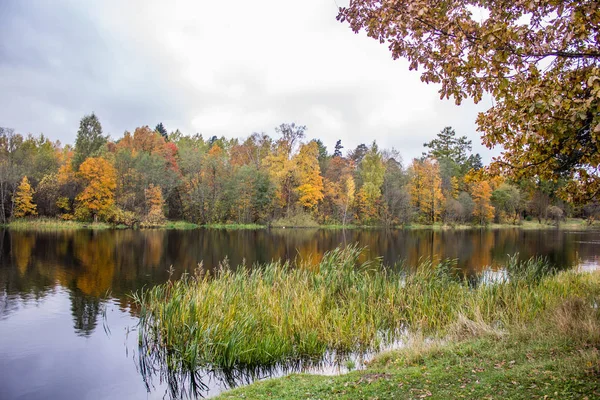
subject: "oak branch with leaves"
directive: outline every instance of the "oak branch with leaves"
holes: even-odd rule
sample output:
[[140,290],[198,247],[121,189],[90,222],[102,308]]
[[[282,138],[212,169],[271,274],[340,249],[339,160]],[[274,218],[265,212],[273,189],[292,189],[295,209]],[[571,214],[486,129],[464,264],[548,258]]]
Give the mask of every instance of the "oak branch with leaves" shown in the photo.
[[502,155],[494,160],[493,170],[512,174],[515,178],[532,177],[548,180],[571,179],[561,194],[569,200],[592,198],[600,193],[600,6],[597,0],[494,0],[490,1],[472,0],[438,1],[434,0],[353,0],[348,7],[339,8],[338,20],[348,23],[355,33],[364,29],[369,36],[388,44],[394,58],[404,58],[409,61],[411,70],[421,70],[421,81],[441,85],[440,98],[453,98],[458,105],[468,96],[478,103],[486,93],[494,98],[494,105],[477,117],[478,130],[482,133],[483,143],[489,147],[503,146]]

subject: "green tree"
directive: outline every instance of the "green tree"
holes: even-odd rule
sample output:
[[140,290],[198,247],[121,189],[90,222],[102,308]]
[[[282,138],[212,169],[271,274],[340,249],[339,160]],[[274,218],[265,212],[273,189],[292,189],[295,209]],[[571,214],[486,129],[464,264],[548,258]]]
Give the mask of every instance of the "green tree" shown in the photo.
[[385,168],[382,155],[379,151],[377,144],[374,141],[371,146],[362,159],[359,169],[362,185],[361,191],[364,193],[364,207],[366,208],[367,220],[371,220],[377,217],[378,209],[378,203],[382,194],[381,189],[384,182]]
[[80,122],[80,126],[77,135],[74,155],[72,161],[74,170],[77,171],[82,163],[89,157],[96,156],[98,152],[107,141],[107,137],[102,135],[102,127],[96,115],[93,113],[83,117]]
[[494,105],[477,118],[478,129],[483,135],[483,142],[489,147],[500,145],[505,149],[495,164],[497,172],[505,171],[517,177],[537,177],[548,180],[568,177],[570,182],[561,189],[562,196],[567,199],[594,198],[600,193],[600,11],[597,0],[548,0],[504,2],[500,1],[459,0],[450,2],[440,2],[436,0],[405,0],[374,2],[370,0],[353,0],[339,11],[338,20],[348,22],[354,33],[364,29],[369,37],[388,44],[394,58],[407,58],[411,70],[421,70],[422,82],[440,84],[440,98],[454,98],[457,104],[469,96],[478,103],[486,93],[494,98]]
[[496,220],[500,223],[504,216],[511,218],[515,224],[518,220],[523,207],[522,206],[522,198],[519,189],[511,185],[505,183],[500,185],[497,189],[492,192],[491,201],[496,213]]

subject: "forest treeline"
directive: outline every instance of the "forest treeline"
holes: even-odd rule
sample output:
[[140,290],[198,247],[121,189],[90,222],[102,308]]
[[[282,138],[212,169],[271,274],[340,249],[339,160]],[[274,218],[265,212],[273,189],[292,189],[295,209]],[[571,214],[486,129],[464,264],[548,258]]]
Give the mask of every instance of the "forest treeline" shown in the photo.
[[480,155],[472,153],[471,142],[464,136],[458,137],[452,127],[446,127],[430,143],[425,143],[423,156],[405,165],[396,150],[379,148],[376,143],[362,144],[345,152],[340,139],[331,153],[320,140],[305,140],[306,126],[284,123],[275,128],[276,138],[263,133],[255,133],[244,139],[206,138],[201,135],[184,135],[178,130],[168,133],[163,125],[139,127],[114,141],[103,135],[99,119],[92,113],[82,118],[74,146],[53,142],[45,136],[21,135],[8,128],[0,128],[0,222],[6,223],[12,219],[34,216],[56,217],[67,220],[98,221],[127,225],[159,226],[168,220],[183,220],[199,224],[236,223],[270,224],[278,221],[285,225],[321,224],[394,225],[446,223],[455,224],[519,223],[523,218],[558,221],[566,216],[585,217],[591,222],[600,215],[600,205],[596,199],[581,205],[567,202],[556,196],[558,189],[569,182],[526,179],[516,181],[500,176],[489,176],[484,171]]

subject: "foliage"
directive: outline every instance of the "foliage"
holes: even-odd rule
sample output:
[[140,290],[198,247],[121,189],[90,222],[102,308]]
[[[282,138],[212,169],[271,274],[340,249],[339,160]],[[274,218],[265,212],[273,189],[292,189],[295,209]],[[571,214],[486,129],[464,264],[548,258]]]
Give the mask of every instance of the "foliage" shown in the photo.
[[20,218],[28,216],[33,216],[37,215],[37,207],[33,200],[33,196],[34,192],[26,175],[22,180],[20,184],[17,189],[14,202],[14,207],[15,207],[13,216],[16,218]]
[[600,192],[600,115],[599,111],[600,79],[600,34],[600,8],[595,0],[487,2],[464,0],[441,4],[434,0],[375,2],[368,0],[353,0],[348,7],[340,8],[338,20],[349,23],[354,33],[364,29],[370,37],[388,44],[394,58],[407,58],[411,70],[421,69],[421,81],[440,84],[440,98],[454,98],[458,105],[468,96],[478,103],[487,92],[495,98],[494,106],[478,116],[477,122],[485,144],[490,147],[500,145],[505,149],[495,166],[517,177],[539,177],[550,180],[568,177],[569,183],[560,189],[562,196],[570,201],[583,197],[589,200]]
[[[177,130],[166,138],[155,129],[143,125],[113,141],[105,141],[97,118],[88,115],[82,119],[77,150],[42,136],[23,136],[10,129],[0,128],[0,222],[5,223],[14,215],[17,188],[24,177],[28,177],[39,217],[103,221],[130,226],[142,223],[162,225],[163,220],[182,220],[199,225],[261,224],[266,226],[274,223],[346,226],[350,224],[396,226],[412,226],[416,223],[455,225],[474,222],[474,203],[470,193],[475,182],[487,181],[492,191],[491,200],[497,222],[510,221],[517,224],[521,218],[537,218],[540,223],[548,219],[548,206],[559,206],[568,217],[585,217],[591,225],[596,217],[594,201],[566,202],[556,195],[572,182],[565,178],[555,181],[536,178],[516,180],[501,176],[493,176],[480,168],[481,158],[470,153],[470,142],[449,127],[444,128],[426,147],[430,156],[413,162],[406,169],[398,152],[393,149],[380,149],[375,142],[370,146],[361,144],[344,156],[340,140],[332,157],[319,139],[304,141],[306,126],[283,123],[274,130],[281,136],[275,141],[265,133],[254,133],[245,139],[212,137],[206,141],[200,134],[188,136]],[[101,161],[103,167],[95,169],[93,180],[77,169],[74,159],[89,151],[88,166]],[[146,190],[151,189],[162,194],[161,212],[149,205]],[[151,208],[153,222],[148,220]]]
[[492,189],[487,181],[481,181],[479,182],[475,182],[472,186],[472,194],[474,205],[474,215],[477,219],[480,225],[485,225],[489,223],[494,216],[494,208],[491,204]]
[[77,210],[81,219],[85,219],[89,214],[96,221],[99,216],[106,217],[114,202],[114,192],[116,188],[116,172],[113,166],[105,159],[92,157],[87,159],[81,164],[78,174],[87,184],[85,188],[77,197]]
[[361,219],[365,222],[373,221],[378,218],[378,208],[380,199],[382,194],[381,189],[384,182],[385,168],[382,155],[379,151],[377,144],[374,142],[361,160],[359,170],[362,183],[361,193],[362,211]]
[[318,145],[314,140],[309,143],[301,146],[299,153],[295,158],[296,170],[298,174],[298,181],[299,185],[297,189],[299,196],[298,200],[299,204],[309,210],[314,209],[323,198],[323,182],[318,161],[319,151]]
[[505,216],[512,218],[513,223],[518,222],[520,214],[523,208],[522,196],[518,188],[514,186],[505,183],[500,185],[497,189],[492,192],[491,201],[496,213],[496,222],[502,222]]
[[548,218],[552,220],[558,225],[559,222],[564,218],[564,214],[563,210],[556,206],[549,206],[547,210],[547,212]]
[[157,186],[151,185],[145,191],[146,203],[146,207],[148,211],[145,218],[143,220],[141,225],[150,227],[154,226],[159,226],[163,225],[166,221],[163,210],[164,206],[164,200],[162,194],[161,188]]
[[426,223],[435,223],[441,215],[442,207],[444,199],[441,189],[441,181],[439,169],[439,164],[434,160],[429,159],[419,160],[414,159],[412,166],[412,177],[410,185],[411,200],[416,209],[420,211],[422,217]]

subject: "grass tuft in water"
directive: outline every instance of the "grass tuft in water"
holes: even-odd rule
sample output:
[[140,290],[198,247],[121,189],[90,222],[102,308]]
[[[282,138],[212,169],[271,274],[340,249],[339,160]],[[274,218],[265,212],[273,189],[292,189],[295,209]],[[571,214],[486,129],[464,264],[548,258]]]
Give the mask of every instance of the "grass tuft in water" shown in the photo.
[[507,278],[499,282],[485,282],[474,288],[468,281],[457,277],[452,260],[436,264],[424,262],[412,273],[397,272],[384,268],[380,260],[359,262],[362,249],[354,246],[327,252],[317,266],[301,265],[297,267],[279,262],[253,267],[241,266],[234,271],[224,265],[212,276],[198,272],[136,294],[134,298],[141,310],[139,341],[146,352],[158,351],[168,355],[169,368],[203,368],[216,369],[253,368],[274,365],[305,359],[319,359],[328,351],[342,353],[378,350],[383,345],[397,340],[403,331],[419,332],[428,336],[476,336],[482,331],[496,331],[500,336],[504,327],[526,324],[571,296],[588,297],[598,294],[599,288],[581,276],[571,272],[547,275],[552,270],[545,259],[533,259],[523,262],[514,256],[507,267]]

